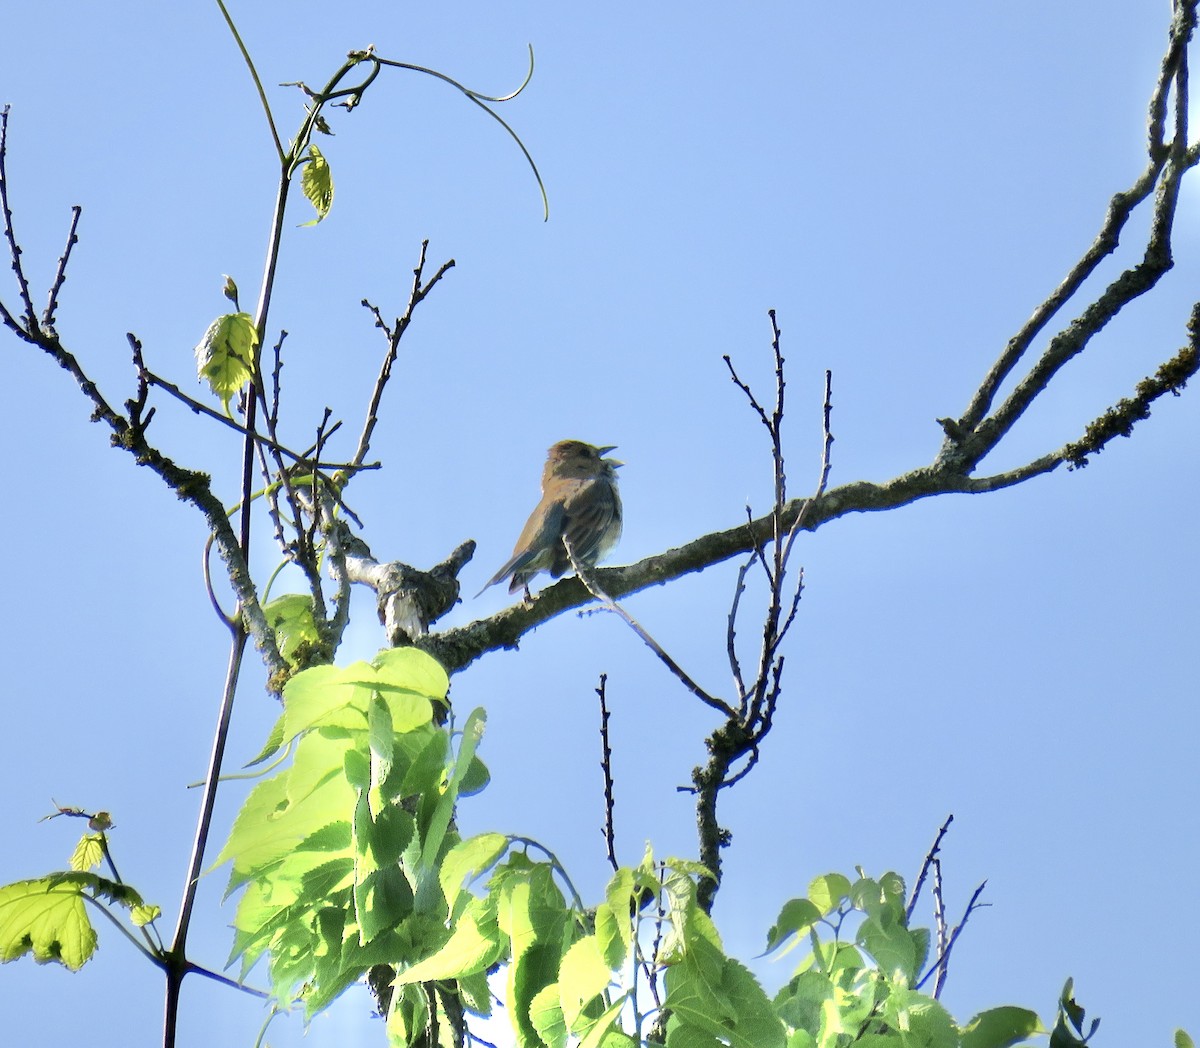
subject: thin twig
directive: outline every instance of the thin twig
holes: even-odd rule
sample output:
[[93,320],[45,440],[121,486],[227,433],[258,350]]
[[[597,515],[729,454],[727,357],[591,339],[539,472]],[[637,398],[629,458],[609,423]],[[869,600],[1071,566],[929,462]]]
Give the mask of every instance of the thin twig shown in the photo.
[[270,408],[268,416],[273,426],[277,425],[279,416],[281,391],[281,375],[283,366],[282,349],[283,344],[289,333],[281,328],[279,339],[273,344],[273,366],[271,380],[271,391]]
[[930,867],[939,854],[942,841],[954,819],[952,812],[940,827],[931,846],[928,850],[923,861],[918,877],[912,890],[906,909],[906,920],[911,921],[923,886]]
[[[37,322],[28,283],[21,260],[22,250],[17,244],[8,192],[7,155],[7,132],[10,107],[6,104],[0,112],[0,211],[3,217],[4,234],[9,246],[13,272],[17,280],[20,300],[24,308],[24,316],[30,336],[37,331]],[[5,323],[20,333],[21,329],[14,317],[5,309]]]
[[595,690],[599,699],[601,717],[600,726],[602,749],[601,767],[604,780],[604,800],[605,818],[603,831],[606,843],[607,858],[614,873],[620,868],[615,853],[615,829],[614,812],[615,806],[614,787],[611,764],[612,758],[608,725],[610,715],[606,701],[606,691],[607,673],[601,673],[599,680],[599,685]]
[[[941,457],[967,471],[996,445],[1067,360],[1084,350],[1092,337],[1128,303],[1154,286],[1172,264],[1170,242],[1179,185],[1184,173],[1200,159],[1200,153],[1187,147],[1187,90],[1186,45],[1196,25],[1196,2],[1177,3],[1167,48],[1150,103],[1148,162],[1130,189],[1114,194],[1097,238],[1054,291],[1036,309],[1024,326],[1014,335],[973,396],[958,422],[942,420],[948,436]],[[983,423],[1002,384],[1047,324],[1079,291],[1101,262],[1118,248],[1120,234],[1132,211],[1157,189],[1150,234],[1142,261],[1122,273],[1070,324],[1052,339],[1041,357],[992,416]],[[1174,87],[1176,107],[1172,142],[1164,142],[1167,96]]]
[[398,354],[400,341],[411,322],[413,312],[455,263],[453,259],[444,262],[429,281],[422,286],[422,279],[429,240],[422,240],[418,262],[415,268],[408,301],[404,314],[396,320],[394,327],[389,327],[383,320],[379,310],[364,298],[362,305],[374,314],[377,327],[382,329],[388,337],[388,347],[372,392],[357,450],[351,461],[356,464],[361,463],[368,453],[371,438],[378,419],[378,413],[383,394]]
[[727,619],[726,642],[727,657],[730,665],[740,709],[745,707],[746,689],[736,648],[736,621],[741,597],[745,591],[745,577],[758,554],[756,550],[748,559],[739,566],[729,613]]
[[[256,442],[290,460],[306,470],[316,470],[353,472],[382,469],[382,463],[377,461],[372,463],[350,462],[331,462],[313,461],[305,454],[296,452],[265,434],[256,432],[253,437]],[[249,433],[245,426],[183,392],[178,386],[146,369],[143,375],[149,384],[163,390],[186,405],[191,410],[218,422],[245,437]]]
[[930,977],[936,976],[933,997],[938,1000],[944,987],[948,972],[948,964],[951,952],[972,913],[979,908],[989,905],[978,901],[986,887],[986,880],[975,889],[960,921],[950,932],[944,950],[940,952],[933,967],[918,982],[915,989],[920,990]]
[[629,613],[601,589],[595,578],[579,562],[569,543],[564,539],[564,544],[576,574],[591,595],[620,617],[658,657],[668,669],[686,688],[707,705],[723,713],[727,718],[736,719],[737,714],[725,701],[710,694],[691,678],[679,665]]
[[49,291],[47,305],[42,318],[42,325],[48,329],[53,329],[58,302],[59,293],[66,278],[66,272],[73,246],[78,242],[77,230],[82,210],[78,204],[71,207],[72,216],[65,248],[59,259],[58,265]]

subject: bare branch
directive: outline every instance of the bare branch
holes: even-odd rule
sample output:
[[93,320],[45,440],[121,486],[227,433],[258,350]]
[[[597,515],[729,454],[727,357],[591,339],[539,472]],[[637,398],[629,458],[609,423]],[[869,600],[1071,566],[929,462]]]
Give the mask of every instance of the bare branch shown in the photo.
[[53,329],[58,302],[59,293],[66,278],[66,272],[73,246],[78,243],[77,228],[81,215],[82,209],[79,205],[75,205],[71,208],[72,216],[65,248],[59,260],[57,269],[49,291],[47,305],[42,318],[42,326],[48,329]]
[[[958,421],[941,420],[948,436],[938,460],[952,461],[960,472],[969,472],[1001,439],[1065,363],[1086,348],[1092,337],[1132,300],[1148,291],[1173,266],[1170,241],[1181,178],[1200,158],[1196,149],[1188,150],[1186,111],[1188,91],[1186,47],[1196,24],[1196,2],[1176,4],[1166,52],[1151,99],[1147,166],[1129,189],[1113,196],[1098,236],[1068,274],[1012,339],[986,376]],[[1116,251],[1120,234],[1134,209],[1155,193],[1150,234],[1142,260],[1119,275],[1073,322],[1053,337],[1040,358],[991,418],[985,418],[1001,385],[1046,325],[1079,291],[1104,258]],[[1174,125],[1171,142],[1164,141],[1167,97],[1173,87],[1176,101]]]
[[[310,458],[311,451],[303,453],[293,451],[268,435],[256,432],[253,437],[256,443],[297,464],[305,470],[318,471],[337,471],[352,472],[381,469],[381,463],[325,462]],[[189,396],[173,383],[148,370],[143,365],[139,370],[139,377],[144,377],[149,384],[164,391],[187,406],[193,413],[201,414],[244,436],[248,433],[244,426],[213,408]]]
[[[978,909],[989,904],[978,902],[987,884],[986,879],[974,891],[960,921],[949,933],[945,940],[944,949],[940,949],[933,966],[918,982],[915,989],[920,990],[931,977],[935,977],[935,987],[932,995],[935,999],[939,998],[948,975],[948,964],[952,950],[972,913]],[[939,929],[939,939],[944,931],[944,910],[942,924]]]
[[906,920],[911,921],[918,900],[926,877],[931,866],[939,854],[942,841],[954,819],[952,812],[939,829],[931,846],[927,852],[906,908]]
[[608,727],[610,713],[607,707],[606,696],[607,674],[601,673],[599,680],[599,685],[595,690],[599,700],[601,717],[600,726],[602,753],[601,766],[604,782],[604,802],[605,816],[603,832],[606,843],[606,854],[611,867],[615,872],[620,868],[615,853],[615,831],[614,810],[615,806],[614,785],[611,766],[612,756]]
[[10,107],[6,104],[0,112],[0,212],[12,262],[11,268],[17,280],[19,297],[24,310],[25,325],[20,324],[7,308],[3,309],[4,322],[17,333],[28,339],[39,328],[31,298],[30,289],[21,260],[22,250],[17,243],[8,193],[7,152],[7,132]]
[[758,557],[757,550],[739,567],[727,622],[726,649],[740,707],[745,706],[746,690],[736,649],[736,621],[741,597],[745,590],[745,577],[754,561]]
[[444,262],[426,284],[422,282],[429,240],[423,240],[421,246],[418,263],[413,271],[414,277],[405,311],[390,328],[385,322],[379,310],[364,299],[361,304],[374,314],[377,326],[387,335],[389,346],[373,389],[356,453],[351,461],[357,464],[363,462],[368,452],[383,394],[398,354],[399,344],[411,321],[414,310],[455,263],[453,259]]

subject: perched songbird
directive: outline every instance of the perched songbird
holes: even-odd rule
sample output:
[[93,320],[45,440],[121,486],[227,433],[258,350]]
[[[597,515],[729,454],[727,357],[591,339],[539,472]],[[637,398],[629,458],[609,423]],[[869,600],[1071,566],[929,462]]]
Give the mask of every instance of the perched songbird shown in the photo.
[[572,567],[567,550],[568,543],[580,564],[590,568],[608,554],[618,542],[622,528],[622,513],[615,470],[623,463],[602,457],[615,447],[595,447],[577,440],[564,440],[550,447],[541,482],[542,498],[529,518],[516,543],[512,557],[489,581],[479,593],[511,575],[509,591],[513,593],[527,587],[529,580],[541,570],[556,578]]

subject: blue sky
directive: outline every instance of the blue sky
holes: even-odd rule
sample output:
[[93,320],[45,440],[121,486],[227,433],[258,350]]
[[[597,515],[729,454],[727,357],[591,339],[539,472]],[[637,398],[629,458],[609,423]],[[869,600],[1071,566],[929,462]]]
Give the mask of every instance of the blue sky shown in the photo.
[[[960,413],[989,363],[1095,235],[1109,198],[1143,166],[1145,107],[1166,34],[1167,4],[1092,3],[647,5],[294,3],[233,6],[266,83],[324,79],[353,47],[439,69],[491,94],[517,86],[532,42],[538,67],[528,92],[503,110],[537,159],[551,198],[548,224],[524,160],[496,125],[441,84],[406,73],[384,78],[322,144],[338,186],[332,217],[314,230],[289,222],[272,325],[288,329],[290,430],[302,444],[327,403],[354,435],[383,346],[359,299],[399,312],[423,237],[433,261],[458,260],[407,336],[375,446],[386,470],[362,479],[351,497],[376,555],[429,566],[468,536],[480,544],[463,585],[472,594],[505,559],[533,501],[546,446],[567,436],[620,447],[627,529],[613,562],[631,562],[767,508],[771,476],[765,435],[724,373],[723,353],[765,394],[770,378],[768,308],[777,309],[789,364],[788,471],[799,495],[818,475],[821,375],[834,371],[834,483],[885,479],[931,460],[942,437],[934,418]],[[957,816],[944,850],[951,912],[987,877],[986,901],[959,944],[944,1001],[961,1020],[987,1005],[1019,1002],[1049,1016],[1064,978],[1073,974],[1081,1003],[1104,1019],[1096,1045],[1168,1045],[1175,1025],[1200,1031],[1191,955],[1200,927],[1187,885],[1198,855],[1196,660],[1200,417],[1191,388],[1075,474],[1063,470],[1004,493],[933,498],[895,512],[843,518],[798,544],[808,586],[789,649],[786,699],[757,772],[727,795],[722,815],[734,838],[717,915],[731,952],[755,956],[781,904],[827,870],[914,873],[940,822]],[[112,449],[65,375],[8,337],[10,522],[6,729],[0,740],[0,883],[64,864],[79,826],[36,821],[57,802],[113,811],[121,872],[174,916],[218,694],[226,648],[199,579],[202,521]],[[25,261],[44,283],[61,251],[71,203],[85,207],[58,330],[113,402],[133,392],[125,331],[142,338],[151,367],[186,384],[227,272],[254,298],[275,185],[271,150],[249,80],[213,4],[44,4],[6,12],[0,103],[11,103],[9,173]],[[686,783],[712,722],[617,620],[565,616],[455,679],[455,705],[488,707],[491,788],[460,811],[464,830],[505,829],[546,840],[593,898],[604,883],[596,677],[609,673],[621,858],[695,852]],[[987,465],[1001,469],[1060,445],[1176,350],[1200,286],[1197,193],[1184,187],[1173,272],[1064,372]],[[160,978],[104,927],[98,959],[77,976],[22,961],[0,970],[6,1044],[154,1045],[159,1040]],[[733,564],[630,599],[630,610],[710,689],[729,691],[722,645]],[[235,500],[238,447],[232,438],[163,403],[154,427],[160,444]],[[253,1042],[258,1003],[190,980],[185,989],[182,1046]],[[198,961],[219,967],[229,947],[220,871],[206,879],[192,940]],[[309,1045],[381,1043],[361,997],[348,997],[309,1034]],[[277,710],[249,674],[240,695],[232,754],[252,757]],[[448,625],[494,612],[508,599],[500,586],[457,607]],[[348,658],[382,644],[364,594]],[[271,89],[284,129],[301,115],[295,88]],[[300,1044],[301,1024],[274,1026],[271,1044]],[[263,579],[274,564],[264,527],[255,567]],[[757,966],[772,988],[788,976],[787,962]],[[240,794],[231,787],[219,804],[226,826]]]

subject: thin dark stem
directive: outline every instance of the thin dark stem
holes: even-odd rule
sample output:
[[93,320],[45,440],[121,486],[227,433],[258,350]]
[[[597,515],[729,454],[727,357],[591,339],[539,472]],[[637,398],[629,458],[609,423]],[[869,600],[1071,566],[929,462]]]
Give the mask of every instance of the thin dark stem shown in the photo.
[[924,883],[931,866],[940,853],[941,844],[949,829],[954,819],[952,812],[940,827],[931,846],[928,850],[923,861],[919,874],[910,896],[906,909],[906,920],[911,921]]
[[736,648],[736,628],[737,616],[741,598],[745,591],[745,577],[758,555],[756,550],[744,563],[739,566],[729,613],[727,619],[726,642],[726,652],[734,681],[740,709],[744,711],[747,693]]
[[246,985],[222,974],[188,961],[187,972],[209,979],[222,985],[239,991],[263,1000],[269,1000],[273,997],[269,992]]
[[[361,464],[319,461],[311,459],[308,454],[293,451],[281,443],[262,433],[257,433],[253,436],[257,443],[296,463],[304,470],[319,471],[343,471],[350,472],[381,469],[383,465],[379,462]],[[244,436],[250,433],[246,426],[186,394],[175,384],[144,368],[141,373],[150,385],[161,389],[185,405],[195,413],[201,414]]]
[[610,865],[614,872],[620,868],[615,853],[614,786],[611,766],[612,756],[608,726],[610,714],[606,700],[606,690],[607,674],[601,673],[599,680],[599,685],[595,690],[598,695],[601,715],[600,726],[602,749],[601,767],[604,781],[604,797],[605,819],[603,832],[605,837],[607,857]]
[[398,354],[400,341],[411,323],[414,310],[423,301],[442,278],[456,264],[452,258],[442,264],[427,283],[423,285],[422,280],[429,240],[422,240],[418,262],[413,271],[413,279],[406,309],[392,326],[387,325],[378,309],[364,298],[362,305],[373,313],[376,324],[387,336],[389,345],[373,388],[357,450],[351,461],[356,465],[363,462],[369,450],[371,437],[377,422],[382,398]]
[[931,977],[935,978],[935,987],[932,995],[935,999],[939,998],[948,975],[948,964],[952,950],[972,913],[977,909],[990,904],[980,903],[979,899],[988,884],[984,881],[975,889],[960,921],[950,932],[946,939],[944,949],[940,949],[934,964],[918,982],[915,989],[920,990]]
[[569,544],[564,541],[571,563],[578,577],[591,595],[604,604],[607,609],[617,614],[643,641],[658,657],[672,674],[693,694],[706,704],[732,718],[736,717],[735,711],[724,700],[710,694],[695,681],[628,612],[602,590],[591,572],[580,564]]
[[205,854],[231,719],[235,694],[247,638],[247,634],[239,622],[232,628],[231,648],[223,694],[198,816],[195,835],[176,928],[170,949],[165,956],[167,985],[163,1048],[174,1048],[180,988],[184,977],[190,969],[186,956],[186,942]]
[[216,0],[218,6],[246,64],[256,88],[270,131],[277,155],[283,161],[285,153],[264,88],[253,61],[236,26],[226,8],[223,0]]
[[52,329],[54,325],[59,293],[66,278],[66,271],[74,245],[78,243],[77,230],[83,208],[75,204],[71,209],[72,216],[65,248],[59,260],[57,269],[51,284],[46,308],[43,314],[42,323],[45,328]]
[[[7,132],[10,107],[6,104],[0,112],[0,210],[2,214],[5,238],[8,242],[13,271],[17,281],[20,300],[23,306],[26,325],[31,333],[37,330],[37,323],[28,282],[21,261],[22,250],[17,243],[8,193],[7,156]],[[20,325],[5,308],[5,322],[20,333]]]

